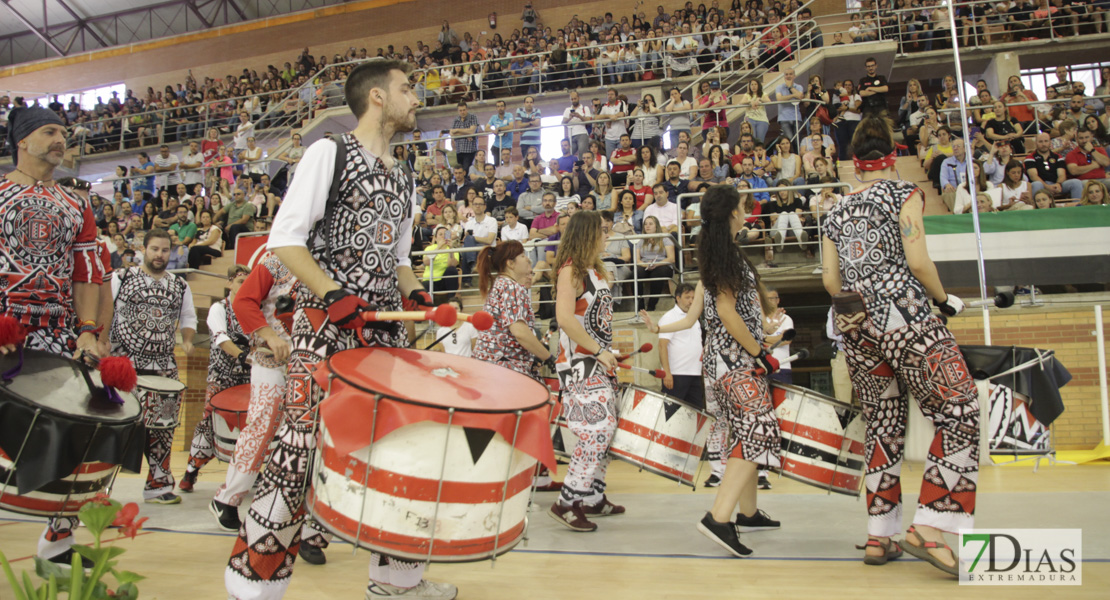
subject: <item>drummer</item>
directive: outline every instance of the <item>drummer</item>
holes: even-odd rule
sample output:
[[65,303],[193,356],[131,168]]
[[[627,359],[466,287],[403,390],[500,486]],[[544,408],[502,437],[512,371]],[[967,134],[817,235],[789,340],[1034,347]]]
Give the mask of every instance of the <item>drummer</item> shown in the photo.
[[[362,346],[407,347],[408,333],[398,322],[366,323],[359,313],[372,310],[400,311],[403,297],[420,305],[433,304],[412,270],[410,258],[414,214],[420,204],[413,178],[395,163],[388,143],[394,134],[414,130],[419,103],[407,79],[409,67],[401,61],[377,60],[364,63],[352,70],[344,85],[347,104],[358,120],[355,129],[343,135],[321,139],[307,148],[270,231],[268,247],[298,280],[284,416],[276,434],[278,444],[260,477],[258,488],[225,570],[225,583],[229,596],[240,599],[280,598],[288,587],[296,557],[308,544],[319,550],[328,544],[324,532],[304,537],[299,530],[304,519],[304,493],[315,448],[316,408],[325,393],[311,378],[316,366],[338,352]],[[423,580],[424,564],[371,552],[367,599],[402,597],[450,600],[457,596],[457,587]],[[341,175],[335,180],[336,162]]]
[[[865,441],[868,524],[865,564],[882,565],[906,551],[949,574],[958,574],[957,555],[946,545],[943,533],[973,528],[980,446],[979,408],[976,388],[954,337],[930,311],[929,300],[950,317],[963,311],[963,301],[946,292],[927,250],[923,224],[924,193],[913,183],[898,181],[894,168],[895,144],[889,124],[883,117],[871,115],[862,118],[850,144],[860,184],[827,214],[823,230],[823,282],[833,300],[852,383],[860,399],[867,428]],[[936,432],[926,460],[917,511],[901,545],[891,539],[902,527],[900,473],[909,402],[907,392],[913,394],[925,416],[935,425]],[[883,252],[860,252],[858,248],[885,248]],[[845,303],[854,296],[854,307]],[[944,375],[932,373],[942,367]]]
[[[751,557],[752,550],[740,542],[738,533],[780,528],[780,524],[757,507],[756,473],[759,466],[776,467],[780,465],[780,433],[778,420],[772,405],[765,373],[775,373],[779,363],[761,347],[764,336],[762,320],[763,289],[755,269],[735,240],[745,222],[738,192],[731,186],[715,185],[705,192],[701,202],[702,228],[696,241],[701,275],[690,310],[682,320],[660,328],[653,323],[645,310],[640,313],[649,331],[656,333],[679,331],[693,326],[704,312],[706,335],[703,356],[703,374],[707,385],[708,405],[719,402],[729,423],[729,436],[724,450],[729,457],[712,508],[698,524],[698,530],[737,557]],[[739,511],[733,523],[729,518],[739,503]]]
[[[531,377],[543,383],[539,367],[542,362],[551,371],[555,371],[555,356],[535,334],[535,317],[531,303],[532,265],[521,243],[514,240],[483,248],[478,256],[476,267],[479,274],[479,289],[485,300],[484,310],[493,317],[493,327],[479,333],[474,352],[475,358],[496,364]],[[541,465],[534,482],[537,491],[558,491],[562,486],[553,481],[547,469]]]
[[[89,201],[58,185],[53,172],[61,164],[66,148],[66,128],[61,118],[48,109],[32,106],[12,110],[8,117],[7,143],[13,151],[14,170],[0,179],[0,213],[11,228],[0,239],[0,250],[5,258],[0,269],[0,313],[8,314],[30,329],[23,346],[69,357],[86,353],[97,356],[98,308],[99,286],[102,282],[102,266],[97,254],[97,229]],[[62,564],[70,565],[76,517],[51,518],[38,544],[37,556]],[[14,346],[0,347],[0,353],[15,351]],[[50,255],[43,255],[43,248],[50,248]]]
[[211,306],[208,313],[207,322],[211,338],[205,402],[203,413],[194,430],[186,472],[179,484],[179,491],[187,493],[192,492],[201,468],[215,456],[215,444],[212,418],[213,408],[211,404],[213,396],[226,389],[249,383],[248,355],[245,335],[231,307],[235,297],[250,271],[245,265],[235,265],[228,268],[228,279],[229,285],[227,297]]
[[569,220],[562,234],[554,264],[559,266],[556,275],[556,318],[560,326],[560,348],[557,366],[563,398],[563,414],[570,430],[577,438],[559,498],[548,511],[552,518],[574,531],[594,531],[598,526],[588,518],[624,514],[625,508],[609,501],[604,493],[609,446],[617,426],[616,358],[611,351],[612,339],[612,299],[607,278],[609,273],[600,257],[605,241],[600,213],[594,211],[578,211]]

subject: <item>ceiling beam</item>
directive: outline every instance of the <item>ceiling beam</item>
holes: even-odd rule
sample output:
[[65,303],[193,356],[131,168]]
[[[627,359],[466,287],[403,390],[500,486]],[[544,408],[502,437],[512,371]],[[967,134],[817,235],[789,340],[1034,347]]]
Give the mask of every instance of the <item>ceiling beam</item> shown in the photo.
[[106,48],[112,46],[102,38],[97,31],[92,28],[85,19],[78,14],[63,0],[54,0],[63,10],[76,20],[79,27],[85,31],[99,43]]
[[48,35],[41,31],[26,18],[10,5],[10,0],[0,0],[1,3],[32,33],[46,44],[46,45],[60,56],[66,56],[66,54]]
[[226,2],[232,9],[243,21],[247,21],[249,19],[241,8],[240,8],[235,0],[226,0]]
[[185,4],[197,17],[205,27],[209,29],[212,28],[212,24],[205,17],[198,8],[193,0],[186,0]]

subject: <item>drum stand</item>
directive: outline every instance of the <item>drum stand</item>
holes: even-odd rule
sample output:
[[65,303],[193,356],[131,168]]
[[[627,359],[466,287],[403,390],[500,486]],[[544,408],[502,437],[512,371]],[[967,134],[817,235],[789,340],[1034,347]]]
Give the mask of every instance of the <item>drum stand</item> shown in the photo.
[[[1022,451],[1016,448],[1009,452],[1003,451],[996,454],[992,446],[990,457],[999,456],[1003,457],[1012,456],[1013,460],[998,464],[1005,465],[1028,461],[1033,461],[1033,473],[1037,472],[1042,460],[1048,460],[1050,465],[1064,464],[1069,465],[1076,465],[1076,462],[1057,459],[1052,425],[1048,425],[1047,430],[1048,443],[1043,451],[1033,450]],[[1037,350],[1038,357],[998,374],[988,377],[988,382],[1007,376],[1011,376],[1034,366],[1035,365],[1043,369],[1043,362],[1054,355],[1054,350],[1041,351]],[[1035,298],[1030,298],[1035,303]],[[988,416],[990,408],[988,406]]]

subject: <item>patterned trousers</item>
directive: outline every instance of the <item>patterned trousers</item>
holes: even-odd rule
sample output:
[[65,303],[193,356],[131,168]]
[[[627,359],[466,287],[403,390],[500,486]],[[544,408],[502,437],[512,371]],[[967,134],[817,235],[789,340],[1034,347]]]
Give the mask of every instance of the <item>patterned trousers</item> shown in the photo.
[[212,398],[218,393],[231,386],[225,382],[211,382],[207,383],[205,404],[202,417],[195,427],[192,439],[186,473],[198,472],[215,456],[214,433],[212,418],[213,408],[211,404]]
[[938,319],[931,317],[887,333],[879,333],[869,319],[845,336],[845,346],[852,382],[861,401],[866,425],[866,479],[869,536],[888,537],[901,530],[902,510],[900,476],[909,406],[907,392],[915,396],[923,413],[937,428],[925,464],[922,487],[913,523],[951,532],[973,527],[977,483],[980,427],[977,391],[965,361],[952,335]]
[[601,501],[606,487],[605,478],[609,461],[608,450],[617,426],[617,401],[612,379],[604,375],[594,375],[584,382],[563,380],[563,415],[566,419],[570,430],[578,439],[573,450],[563,483],[560,499],[563,504],[571,504],[579,500],[590,506]]
[[285,393],[286,379],[285,368],[270,368],[254,364],[251,368],[251,391],[247,415],[247,425],[240,431],[232,461],[229,466],[225,482],[219,489],[215,497],[217,501],[237,507],[254,484],[278,427]]
[[[171,467],[172,444],[176,427],[165,429],[147,429],[147,438],[144,454],[148,463],[148,474],[143,493],[144,500],[154,498],[173,491],[175,482]],[[178,380],[178,370],[174,368],[170,370],[151,372],[143,372],[143,374],[151,374]],[[180,408],[180,397],[178,401]]]
[[721,449],[722,459],[739,458],[765,467],[776,468],[780,466],[781,437],[778,419],[770,396],[767,377],[759,374],[748,364],[727,372],[712,383],[712,396],[721,406],[728,424],[729,435]]
[[[238,600],[279,599],[287,590],[301,543],[325,548],[329,535],[314,528],[309,536],[302,535],[302,524],[305,520],[304,499],[315,449],[316,408],[326,393],[311,378],[315,367],[336,352],[361,346],[355,332],[340,330],[327,321],[326,307],[309,293],[299,294],[292,327],[293,349],[289,365],[284,408],[276,434],[278,445],[261,473],[257,491],[240,531],[225,571],[225,585],[229,595]],[[421,581],[425,565],[372,553],[368,577],[373,581],[399,587],[413,587]],[[395,338],[377,330],[365,329],[363,333],[377,345],[392,345]]]
[[706,450],[707,458],[712,474],[719,478],[723,476],[728,457],[728,453],[723,450],[727,447],[727,442],[729,435],[729,422],[726,407],[716,400],[716,396],[712,391],[713,385],[706,385],[705,395],[706,403],[706,409],[715,419],[710,428],[706,443]]

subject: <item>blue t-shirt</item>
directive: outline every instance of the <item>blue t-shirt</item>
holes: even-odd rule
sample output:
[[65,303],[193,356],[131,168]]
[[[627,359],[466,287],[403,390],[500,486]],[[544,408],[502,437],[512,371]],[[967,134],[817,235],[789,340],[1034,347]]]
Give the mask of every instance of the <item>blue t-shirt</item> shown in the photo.
[[[779,105],[779,121],[795,121],[799,120],[798,110],[796,104],[790,103]],[[804,88],[798,83],[793,84],[790,88],[784,83],[778,85],[775,90],[777,95],[775,100],[781,100],[780,96],[784,96],[789,95],[793,90],[804,94]]]
[[[521,145],[539,145],[541,142],[541,129],[530,129],[522,131],[521,136]],[[516,119],[519,121],[525,119],[531,119],[534,121],[529,125],[537,127],[540,125],[541,114],[539,110],[534,108],[530,114],[525,108],[518,108],[516,111]]]
[[[489,127],[494,128],[499,128],[512,124],[514,120],[511,113],[506,112],[503,118],[495,113],[490,119],[488,123]],[[496,134],[493,146],[500,148],[512,148],[513,131],[508,132]]]
[[[133,187],[139,190],[149,192],[152,196],[154,193],[154,185],[155,177],[153,174],[145,177],[140,177],[134,180]],[[139,166],[144,170],[151,168],[155,166],[151,160]]]

